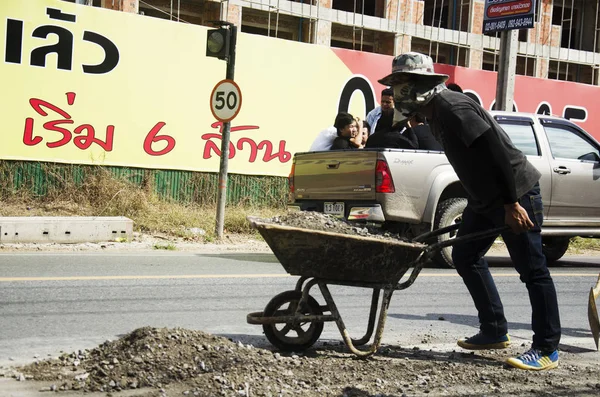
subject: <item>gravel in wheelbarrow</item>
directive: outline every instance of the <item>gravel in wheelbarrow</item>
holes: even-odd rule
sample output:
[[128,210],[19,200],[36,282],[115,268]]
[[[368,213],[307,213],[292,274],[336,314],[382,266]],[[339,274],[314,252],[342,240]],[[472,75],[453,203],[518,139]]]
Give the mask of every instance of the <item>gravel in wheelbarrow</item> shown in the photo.
[[283,216],[263,219],[248,216],[248,221],[258,230],[287,272],[292,275],[341,281],[396,284],[418,258],[427,245],[419,243],[413,243],[366,225],[342,220],[326,214],[306,212],[291,212]]

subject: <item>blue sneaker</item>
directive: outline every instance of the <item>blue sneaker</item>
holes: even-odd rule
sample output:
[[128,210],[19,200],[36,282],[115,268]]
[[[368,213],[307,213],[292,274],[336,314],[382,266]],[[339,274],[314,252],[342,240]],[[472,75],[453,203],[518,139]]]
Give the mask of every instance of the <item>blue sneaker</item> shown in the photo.
[[559,356],[557,350],[547,354],[543,353],[539,350],[533,348],[518,357],[508,359],[506,363],[516,368],[528,370],[541,370],[552,369],[558,367]]
[[507,348],[510,344],[510,338],[508,334],[503,335],[498,337],[491,337],[480,332],[475,335],[468,338],[458,340],[457,343],[462,348],[470,350],[502,349]]

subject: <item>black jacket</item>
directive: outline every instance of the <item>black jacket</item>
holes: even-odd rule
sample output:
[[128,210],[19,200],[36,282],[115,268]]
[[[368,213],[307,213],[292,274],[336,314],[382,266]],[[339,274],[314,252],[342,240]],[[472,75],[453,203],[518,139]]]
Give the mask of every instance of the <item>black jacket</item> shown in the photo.
[[369,136],[366,143],[365,148],[387,148],[410,149],[418,149],[418,141],[417,137],[412,129],[406,129],[402,134],[400,129],[394,128],[390,131],[382,131],[376,132]]
[[330,150],[345,149],[353,149],[355,148],[350,142],[349,138],[341,137],[337,136],[339,137],[336,137],[331,146]]
[[410,128],[416,136],[418,141],[418,148],[424,150],[428,150],[443,151],[441,144],[436,140],[431,131],[429,125],[425,124],[421,124]]

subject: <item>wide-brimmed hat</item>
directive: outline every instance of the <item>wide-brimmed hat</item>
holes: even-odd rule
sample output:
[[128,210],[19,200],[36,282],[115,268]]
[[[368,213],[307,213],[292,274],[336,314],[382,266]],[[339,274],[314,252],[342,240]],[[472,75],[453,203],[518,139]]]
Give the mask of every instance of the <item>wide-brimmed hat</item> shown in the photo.
[[431,81],[435,84],[439,84],[445,82],[450,76],[434,72],[433,60],[430,56],[416,52],[408,52],[395,57],[392,62],[392,73],[377,81],[383,85],[390,86],[416,79],[426,79]]

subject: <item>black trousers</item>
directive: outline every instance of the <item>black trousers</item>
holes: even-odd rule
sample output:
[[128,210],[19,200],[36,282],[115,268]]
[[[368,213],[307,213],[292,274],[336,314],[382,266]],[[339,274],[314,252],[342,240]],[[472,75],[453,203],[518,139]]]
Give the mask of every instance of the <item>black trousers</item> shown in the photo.
[[[561,335],[561,329],[556,290],[548,269],[546,259],[542,252],[541,227],[543,220],[543,205],[538,183],[529,192],[519,199],[519,203],[527,212],[534,225],[532,230],[519,234],[508,231],[502,234],[514,266],[520,276],[520,280],[526,285],[532,310],[532,329],[534,333],[532,347],[547,352],[557,350]],[[488,238],[454,245],[452,257],[456,268],[472,297],[478,312],[481,332],[491,336],[499,336],[507,333],[507,322],[500,297],[484,256],[498,236]],[[504,207],[485,213],[477,213],[467,206],[464,212],[458,236],[490,229],[504,225]]]

